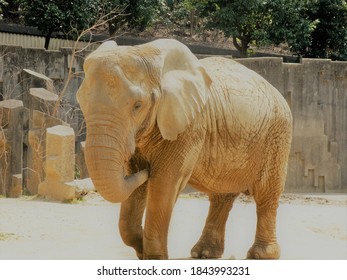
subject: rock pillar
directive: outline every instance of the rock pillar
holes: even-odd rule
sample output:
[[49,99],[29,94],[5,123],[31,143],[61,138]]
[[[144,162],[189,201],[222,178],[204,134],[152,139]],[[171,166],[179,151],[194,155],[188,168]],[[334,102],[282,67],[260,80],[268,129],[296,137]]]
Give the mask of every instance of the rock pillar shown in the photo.
[[[0,101],[0,194],[13,197],[14,196],[21,196],[21,190],[17,189],[23,184],[21,183],[23,164],[23,120],[26,112],[22,102],[23,101],[13,100]],[[16,189],[16,191],[12,191],[12,187]],[[14,174],[18,177],[13,177]]]
[[36,110],[44,113],[48,115],[53,116],[55,108],[57,105],[58,99],[58,95],[54,93],[43,88],[30,88],[30,92],[28,102],[28,108],[30,108],[30,110]]
[[24,69],[21,73],[20,80],[21,80],[23,95],[23,102],[25,107],[30,108],[29,104],[30,100],[30,89],[33,88],[44,88],[48,90],[49,91],[54,92],[54,89],[53,80],[44,75],[28,69]]
[[66,126],[58,125],[47,129],[46,136],[46,155],[45,168],[46,174],[45,181],[39,185],[38,193],[49,199],[57,200],[61,201],[75,199],[75,187],[65,184],[74,180],[74,159],[75,135],[73,129]]

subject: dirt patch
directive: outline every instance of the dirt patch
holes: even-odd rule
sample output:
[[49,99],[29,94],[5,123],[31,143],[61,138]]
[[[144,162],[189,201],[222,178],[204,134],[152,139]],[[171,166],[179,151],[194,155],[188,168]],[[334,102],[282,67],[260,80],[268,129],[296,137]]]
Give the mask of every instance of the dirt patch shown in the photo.
[[13,233],[6,233],[0,232],[0,241],[11,240],[11,239],[18,240],[19,240],[20,237]]
[[[347,196],[338,194],[334,195],[335,194],[297,194],[285,193],[281,195],[280,204],[286,204],[309,205],[329,205],[342,206],[347,206]],[[197,192],[193,192],[182,195],[182,197],[201,199],[208,200],[208,196],[203,193]],[[240,194],[236,200],[236,202],[243,203],[254,203],[253,197],[245,194]]]
[[[133,249],[126,246],[122,241],[117,228],[120,205],[108,203],[96,193],[90,193],[81,201],[70,204],[57,203],[43,200],[36,197],[25,197],[18,199],[10,199],[0,198],[0,259],[137,259]],[[278,223],[277,228],[278,238],[282,251],[281,259],[347,259],[347,195],[332,195],[284,194],[281,198],[281,202],[278,212]],[[190,250],[199,238],[205,222],[209,204],[207,197],[198,193],[182,194],[178,200],[175,207],[170,225],[168,246],[170,258],[187,258],[190,254]],[[226,234],[225,252],[222,258],[229,259],[243,259],[254,240],[256,221],[256,209],[251,197],[242,194],[235,203],[228,220]]]

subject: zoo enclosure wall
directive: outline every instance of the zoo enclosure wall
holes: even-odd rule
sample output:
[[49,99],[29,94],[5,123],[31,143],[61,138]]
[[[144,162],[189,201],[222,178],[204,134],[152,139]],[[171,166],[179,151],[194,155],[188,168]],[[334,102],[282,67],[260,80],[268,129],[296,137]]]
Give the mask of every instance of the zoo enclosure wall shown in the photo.
[[[282,93],[291,108],[294,120],[294,132],[285,191],[288,192],[347,193],[347,187],[347,62],[335,62],[324,59],[304,59],[299,63],[284,63],[282,58],[270,57],[236,59],[241,63],[257,72],[265,78]],[[69,66],[72,65],[74,75],[70,81],[62,101],[63,104],[69,104],[73,109],[69,114],[74,110],[79,110],[75,94],[83,78],[83,63],[87,50],[74,56],[70,48],[62,48],[57,51],[53,51],[35,48],[25,48],[18,46],[0,45],[0,95],[2,99],[23,99],[23,91],[20,79],[20,75],[23,69],[29,69],[45,75],[53,80],[56,91],[60,92],[69,75]],[[71,125],[76,131],[76,144],[83,139],[77,131],[81,129],[76,124]],[[67,118],[63,120],[70,123],[71,119]]]

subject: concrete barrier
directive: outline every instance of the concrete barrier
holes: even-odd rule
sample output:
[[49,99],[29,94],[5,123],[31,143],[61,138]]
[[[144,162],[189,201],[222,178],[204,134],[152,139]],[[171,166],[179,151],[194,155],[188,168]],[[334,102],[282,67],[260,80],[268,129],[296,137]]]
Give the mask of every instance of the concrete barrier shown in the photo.
[[[294,133],[286,186],[286,192],[347,192],[347,68],[347,62],[335,62],[325,59],[304,59],[299,63],[284,63],[282,58],[271,57],[273,58],[258,58],[236,59],[241,63],[259,73],[281,92],[290,106],[293,114],[294,122]],[[4,99],[23,98],[24,82],[21,78],[22,69],[27,69],[44,74],[52,80],[55,89],[61,89],[68,76],[70,62],[73,60],[74,71],[80,72],[83,68],[83,58],[86,52],[77,57],[72,57],[71,50],[63,49],[59,52],[46,51],[38,49],[27,49],[18,47],[0,46],[0,75],[0,94]],[[83,72],[78,76],[74,76],[70,82],[63,100],[67,104],[78,107],[75,94],[83,78]],[[84,139],[77,133],[80,128],[80,113],[77,109],[74,114],[76,118],[67,120],[75,130],[77,144]]]

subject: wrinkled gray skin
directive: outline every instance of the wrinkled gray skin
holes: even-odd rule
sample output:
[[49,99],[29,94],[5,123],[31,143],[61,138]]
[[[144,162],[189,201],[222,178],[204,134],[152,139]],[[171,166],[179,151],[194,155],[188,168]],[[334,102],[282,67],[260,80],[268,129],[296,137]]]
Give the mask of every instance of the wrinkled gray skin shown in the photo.
[[[110,41],[88,56],[85,62],[85,78],[78,92],[78,99],[87,124],[86,161],[90,175],[99,193],[110,202],[122,202],[119,224],[121,236],[126,244],[133,247],[140,259],[168,259],[167,240],[169,224],[173,208],[180,191],[189,183],[210,197],[210,209],[201,237],[192,249],[191,254],[193,258],[218,258],[222,256],[224,248],[225,225],[234,200],[241,191],[253,195],[257,208],[257,226],[254,243],[248,252],[247,258],[279,258],[280,250],[276,237],[276,215],[279,197],[284,186],[291,139],[292,119],[289,107],[279,92],[256,73],[231,60],[222,58],[208,58],[199,60],[182,44],[174,40],[159,40],[135,47],[120,47]],[[144,228],[142,228],[142,218],[146,208]]]

